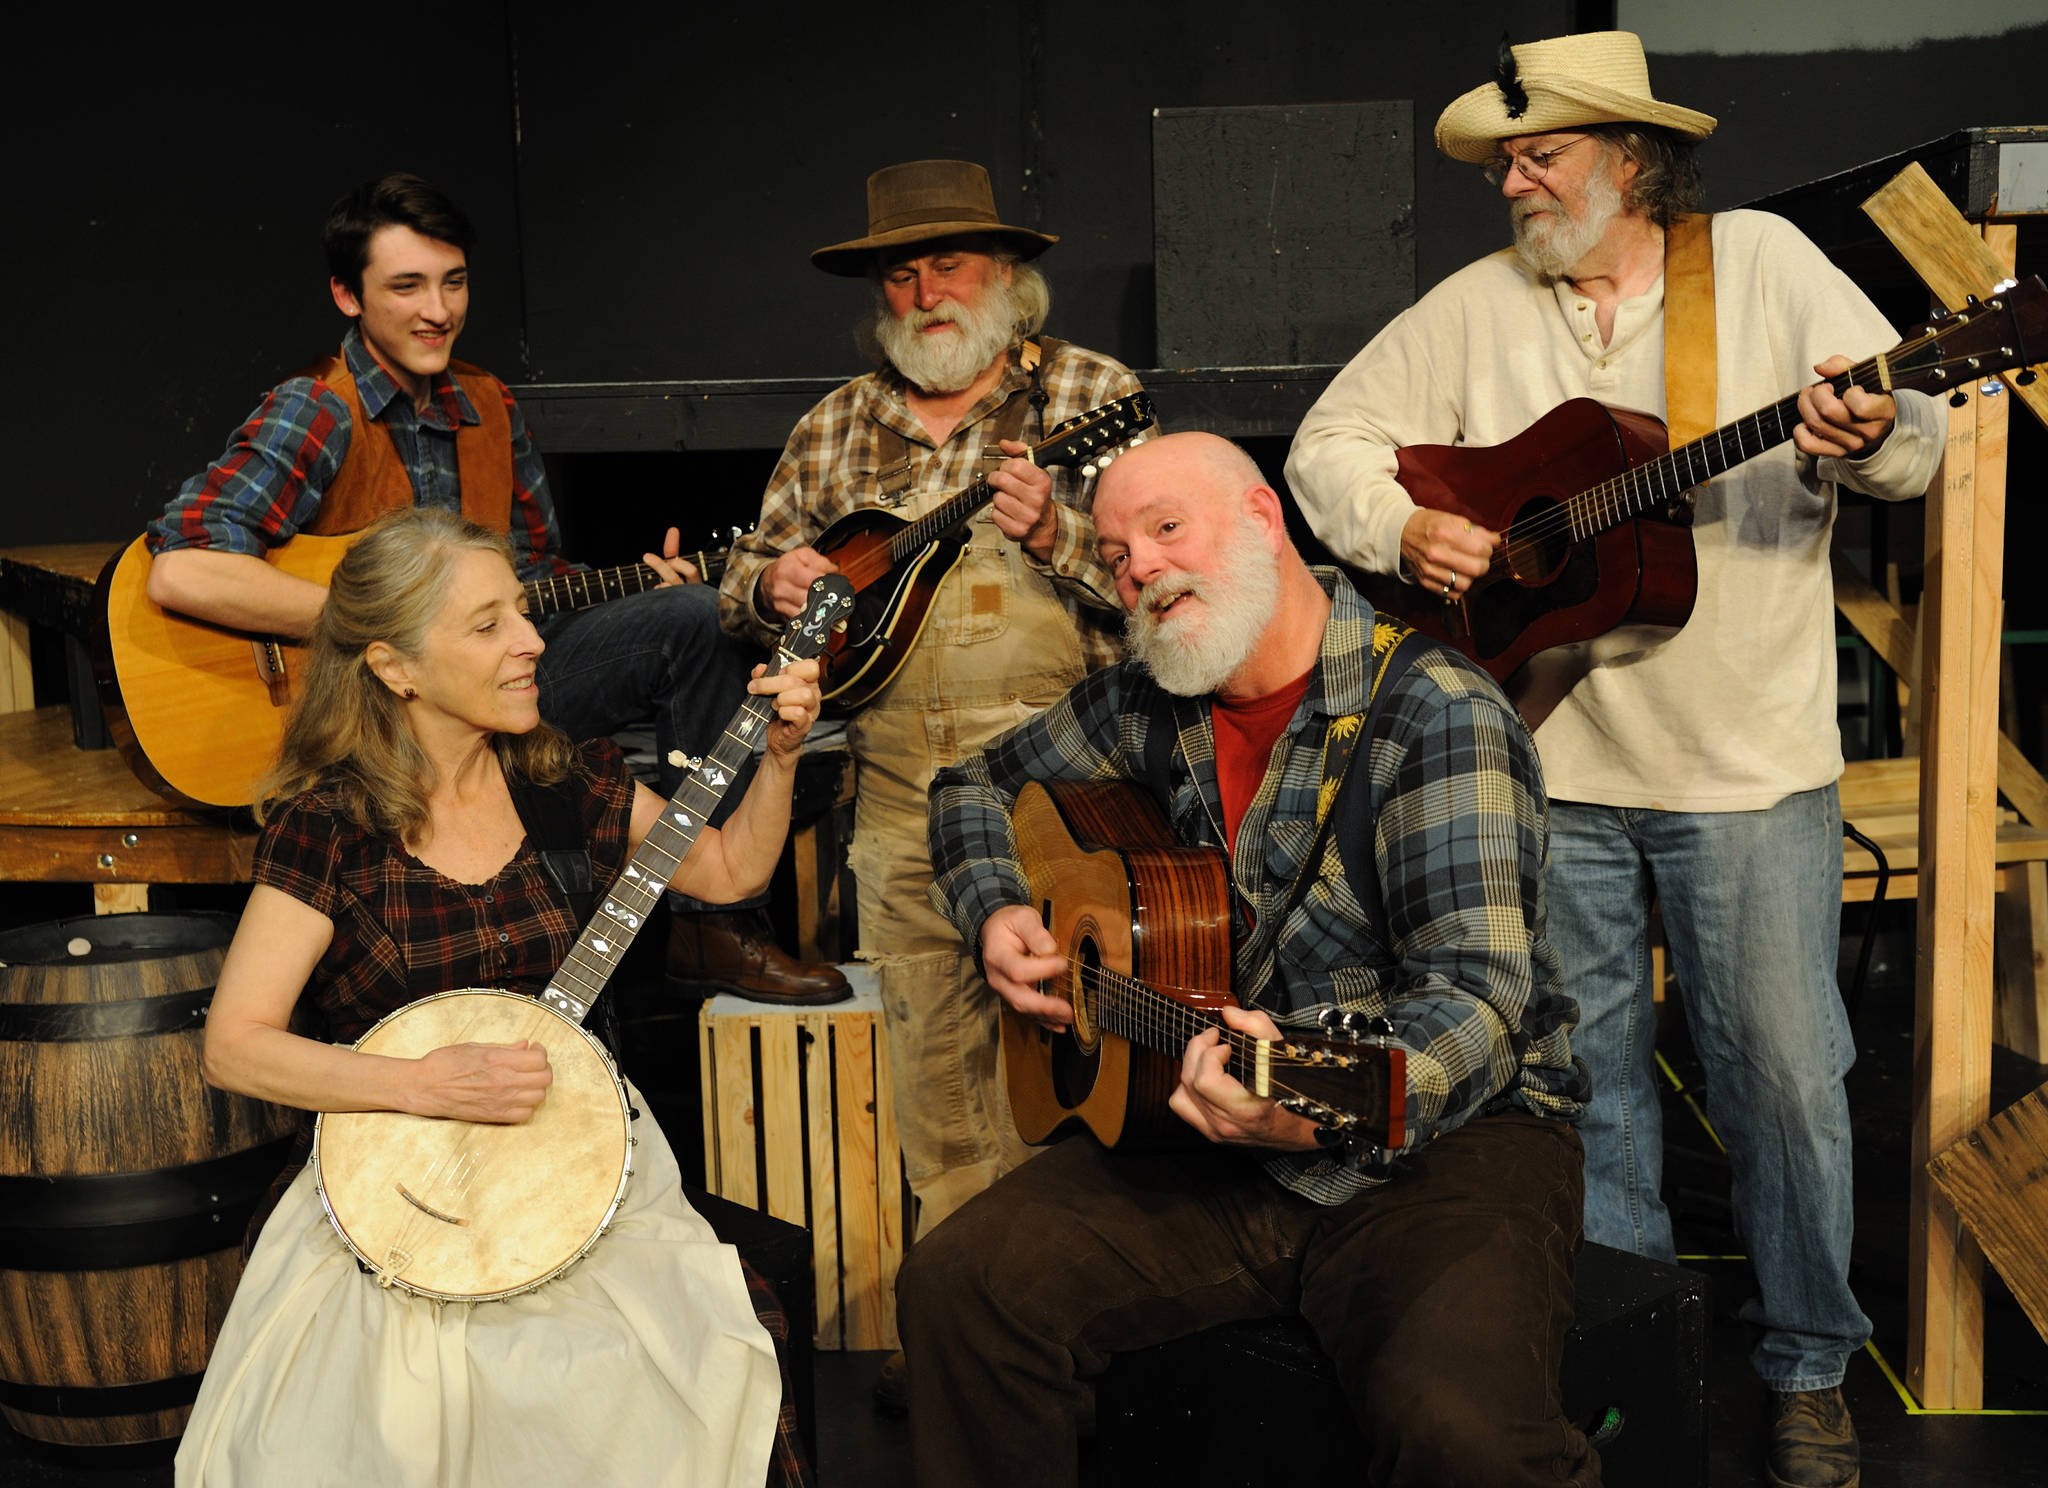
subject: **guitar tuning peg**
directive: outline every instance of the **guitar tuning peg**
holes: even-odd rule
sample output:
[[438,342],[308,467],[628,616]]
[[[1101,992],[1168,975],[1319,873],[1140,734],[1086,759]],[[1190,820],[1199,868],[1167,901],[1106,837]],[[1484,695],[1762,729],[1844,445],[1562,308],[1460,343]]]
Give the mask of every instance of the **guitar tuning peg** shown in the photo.
[[1968,401],[1966,392],[1959,390],[1951,395],[1948,401],[1951,407],[1958,408],[1964,407]]
[[2033,384],[2037,376],[2036,370],[2030,367],[2022,370],[2016,374],[2013,380],[2017,386],[2029,386]]

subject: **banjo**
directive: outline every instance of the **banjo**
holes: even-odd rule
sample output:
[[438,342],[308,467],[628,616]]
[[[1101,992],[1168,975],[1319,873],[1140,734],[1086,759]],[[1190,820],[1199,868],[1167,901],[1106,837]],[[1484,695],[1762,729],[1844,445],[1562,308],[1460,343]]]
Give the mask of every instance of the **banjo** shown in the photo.
[[[422,999],[386,1015],[353,1046],[362,1052],[412,1059],[454,1043],[537,1041],[545,1045],[555,1079],[533,1117],[517,1125],[463,1122],[387,1111],[323,1113],[316,1122],[312,1164],[321,1204],[342,1242],[385,1285],[440,1301],[485,1302],[523,1294],[562,1274],[590,1251],[610,1226],[632,1173],[631,1113],[623,1080],[584,1019],[773,714],[769,697],[748,695],[713,752],[689,775],[601,901],[570,953],[538,998],[491,989],[458,989]],[[769,669],[818,655],[854,605],[852,585],[835,573],[813,583],[806,607],[785,632]]]

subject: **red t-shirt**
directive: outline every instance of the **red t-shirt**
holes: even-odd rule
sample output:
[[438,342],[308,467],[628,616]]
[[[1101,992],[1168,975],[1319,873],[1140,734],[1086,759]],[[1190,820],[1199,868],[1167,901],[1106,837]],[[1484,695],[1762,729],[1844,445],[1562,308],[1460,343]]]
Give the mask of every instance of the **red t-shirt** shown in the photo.
[[1216,763],[1227,844],[1233,855],[1238,826],[1265,776],[1273,746],[1307,693],[1313,666],[1293,682],[1272,693],[1251,699],[1214,698],[1212,706],[1212,725],[1215,739]]

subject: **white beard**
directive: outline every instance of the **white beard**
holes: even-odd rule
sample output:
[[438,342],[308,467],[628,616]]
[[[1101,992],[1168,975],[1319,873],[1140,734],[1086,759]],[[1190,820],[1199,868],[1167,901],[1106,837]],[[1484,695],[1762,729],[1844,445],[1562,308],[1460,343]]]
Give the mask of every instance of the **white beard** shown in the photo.
[[[1589,177],[1577,216],[1567,216],[1560,200],[1553,198],[1547,209],[1538,208],[1539,197],[1525,197],[1513,203],[1510,210],[1516,248],[1525,262],[1546,280],[1564,279],[1598,245],[1621,208],[1620,195],[1611,173],[1603,171]],[[1527,215],[1538,210],[1547,210],[1548,229],[1532,228]]]
[[[929,395],[964,391],[1016,342],[1022,317],[1008,287],[991,282],[974,305],[948,300],[929,311],[915,310],[900,318],[880,306],[873,327],[874,338],[891,365],[916,388]],[[943,321],[959,328],[951,333],[925,335],[924,328]]]
[[[1181,697],[1198,697],[1218,691],[1250,658],[1276,609],[1280,569],[1262,528],[1240,515],[1232,551],[1242,556],[1212,575],[1171,571],[1147,583],[1126,620],[1126,638],[1134,657],[1147,667],[1162,688]],[[1162,618],[1153,607],[1161,599],[1184,593],[1198,601],[1193,612]]]

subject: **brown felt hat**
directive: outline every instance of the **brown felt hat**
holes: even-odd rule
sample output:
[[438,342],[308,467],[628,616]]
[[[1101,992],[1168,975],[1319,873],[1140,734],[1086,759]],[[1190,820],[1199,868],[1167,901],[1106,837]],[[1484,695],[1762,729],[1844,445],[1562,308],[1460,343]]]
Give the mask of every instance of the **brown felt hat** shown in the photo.
[[959,160],[922,160],[889,166],[867,178],[868,236],[818,249],[810,255],[813,263],[830,274],[852,277],[865,274],[877,250],[970,233],[998,236],[1022,259],[1033,259],[1058,240],[1056,236],[1001,223],[995,211],[990,177],[981,165]]
[[1511,47],[1513,63],[1500,69],[1507,76],[1479,86],[1453,101],[1438,118],[1435,130],[1436,145],[1454,159],[1481,165],[1497,153],[1499,140],[1601,123],[1640,123],[1665,127],[1696,139],[1712,134],[1717,122],[1712,116],[1657,100],[1651,92],[1641,38],[1625,30],[1576,34]]

